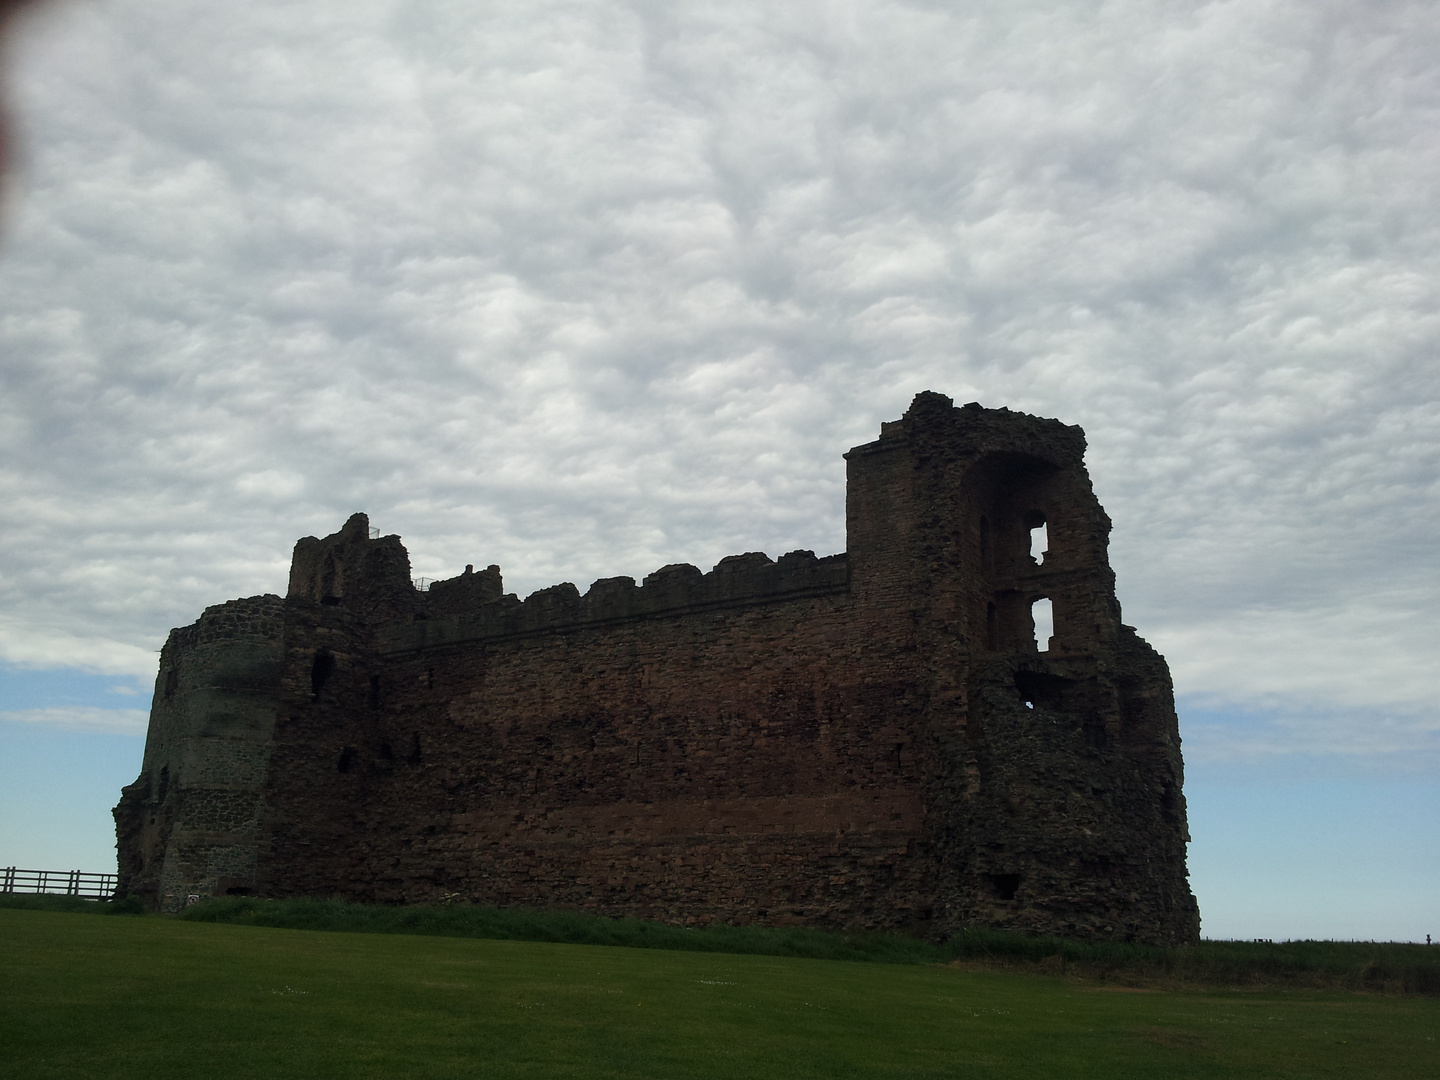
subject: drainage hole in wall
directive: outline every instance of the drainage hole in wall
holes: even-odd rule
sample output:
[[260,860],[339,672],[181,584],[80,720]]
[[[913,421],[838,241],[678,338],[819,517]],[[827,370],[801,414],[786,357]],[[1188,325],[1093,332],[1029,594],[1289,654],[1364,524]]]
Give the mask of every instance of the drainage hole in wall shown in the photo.
[[994,896],[999,900],[1009,901],[1015,898],[1021,879],[1019,874],[996,874],[989,876]]

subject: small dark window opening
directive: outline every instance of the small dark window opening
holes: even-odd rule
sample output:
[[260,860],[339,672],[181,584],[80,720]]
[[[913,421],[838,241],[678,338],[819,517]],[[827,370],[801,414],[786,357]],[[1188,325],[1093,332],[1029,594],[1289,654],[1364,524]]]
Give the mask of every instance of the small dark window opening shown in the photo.
[[1047,673],[1021,670],[1015,673],[1015,685],[1020,698],[1028,706],[1060,711],[1068,711],[1073,702],[1067,699],[1072,698],[1075,684],[1066,678]]
[[411,746],[408,754],[406,758],[407,763],[411,765],[418,765],[421,760],[421,744],[417,733],[412,733]]
[[1167,783],[1162,786],[1161,799],[1161,807],[1163,816],[1168,820],[1172,820],[1176,817],[1178,802],[1175,786]]
[[352,746],[347,746],[343,748],[337,764],[338,772],[343,773],[349,773],[354,765],[356,757],[356,749]]
[[380,675],[372,675],[369,680],[369,706],[373,709],[378,708],[380,703]]
[[434,667],[428,667],[426,673],[426,684],[427,688],[433,688],[434,684]]
[[333,595],[327,595],[322,598],[321,604],[328,606],[338,606],[341,602],[341,598]]
[[1126,695],[1121,697],[1121,718],[1122,730],[1126,738],[1134,740],[1153,730],[1156,726],[1152,717],[1151,701],[1147,698]]
[[171,699],[178,688],[178,670],[172,667],[167,670],[163,695],[167,699]]
[[904,743],[894,743],[897,773],[903,771],[903,757],[902,755]]
[[163,803],[167,796],[170,784],[170,775],[168,765],[160,769],[158,793],[156,801]]
[[380,757],[384,760],[389,761],[393,761],[395,756],[392,748],[388,742],[381,742],[379,749]]
[[312,665],[311,677],[312,695],[312,701],[318,701],[323,688],[335,670],[336,664],[334,657],[326,651],[316,652]]
[[225,889],[224,895],[229,896],[249,896],[253,895],[253,888],[245,886],[232,886]]
[[1021,878],[1019,874],[997,874],[989,876],[994,897],[1003,901],[1010,901],[1014,900],[1020,884]]
[[1096,711],[1092,710],[1086,714],[1082,724],[1082,731],[1086,744],[1096,749],[1104,749],[1108,745],[1109,739],[1104,717]]

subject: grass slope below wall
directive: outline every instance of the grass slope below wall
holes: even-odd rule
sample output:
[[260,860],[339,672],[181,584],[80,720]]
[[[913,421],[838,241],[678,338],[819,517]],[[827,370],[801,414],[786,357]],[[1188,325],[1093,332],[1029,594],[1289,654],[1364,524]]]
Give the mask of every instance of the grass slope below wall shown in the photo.
[[1431,1079],[1440,1074],[1440,998],[1305,990],[1127,991],[1077,980],[930,964],[885,964],[395,934],[322,933],[165,918],[97,918],[43,911],[0,910],[6,993],[0,994],[0,1076],[39,1080],[140,1080],[200,1076],[213,1080],[473,1080],[648,1080],[818,1080],[1094,1078],[1098,1080],[1210,1080],[1231,1076],[1274,1080]]
[[[419,906],[372,906],[328,900],[265,900],[237,897],[202,902],[177,915],[181,920],[321,931],[420,935],[904,964],[962,963],[970,966],[1058,974],[1126,985],[1236,987],[1283,986],[1440,995],[1440,948],[1404,943],[1297,941],[1283,943],[1207,941],[1189,947],[1165,948],[1114,942],[1081,942],[970,928],[940,944],[898,934],[830,932],[816,929],[717,925],[696,929],[634,919],[612,919],[576,912],[463,905]],[[0,896],[0,906],[48,907],[52,910],[139,912],[134,900],[107,905],[61,897],[14,896]]]

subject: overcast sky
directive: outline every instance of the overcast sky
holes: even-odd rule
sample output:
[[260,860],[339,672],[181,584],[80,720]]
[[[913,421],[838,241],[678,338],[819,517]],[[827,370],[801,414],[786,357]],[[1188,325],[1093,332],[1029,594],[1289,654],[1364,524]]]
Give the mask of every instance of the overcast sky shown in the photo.
[[[417,576],[497,562],[517,593],[749,551],[843,551],[843,451],[871,439],[924,388],[1083,425],[1095,487],[1115,523],[1111,552],[1126,617],[1172,664],[1190,767],[1431,782],[1440,776],[1437,686],[1440,405],[1440,8],[1429,2],[756,3],[257,0],[223,10],[179,0],[67,0],[29,21],[9,73],[22,144],[0,248],[0,656],[10,669],[90,670],[148,694],[165,634],[225,598],[283,590],[294,539],[333,531],[356,509],[406,541]],[[144,699],[74,705],[26,699],[8,717],[93,730],[143,729]]]

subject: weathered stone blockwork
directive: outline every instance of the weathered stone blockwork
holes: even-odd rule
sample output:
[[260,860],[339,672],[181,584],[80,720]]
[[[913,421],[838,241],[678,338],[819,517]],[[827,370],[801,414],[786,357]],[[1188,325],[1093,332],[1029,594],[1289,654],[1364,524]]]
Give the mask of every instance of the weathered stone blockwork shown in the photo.
[[[174,631],[163,655],[143,773],[116,808],[123,887],[167,908],[213,892],[340,896],[374,902],[426,902],[454,896],[478,902],[568,907],[670,920],[904,928],[940,935],[970,922],[1079,936],[1177,942],[1197,936],[1198,914],[1186,880],[1182,767],[1170,679],[1164,661],[1121,621],[1105,552],[1110,524],[1090,490],[1078,427],[924,394],[874,442],[850,451],[845,555],[731,556],[706,575],[691,566],[666,566],[638,584],[626,577],[541,590],[523,602],[504,593],[498,566],[415,590],[399,537],[372,538],[362,514],[334,536],[297,543],[287,599],[260,597],[209,609],[195,626]],[[1055,636],[1036,646],[1030,606],[1043,597],[1053,604]],[[1046,525],[1050,551],[1030,557],[1031,528]]]

